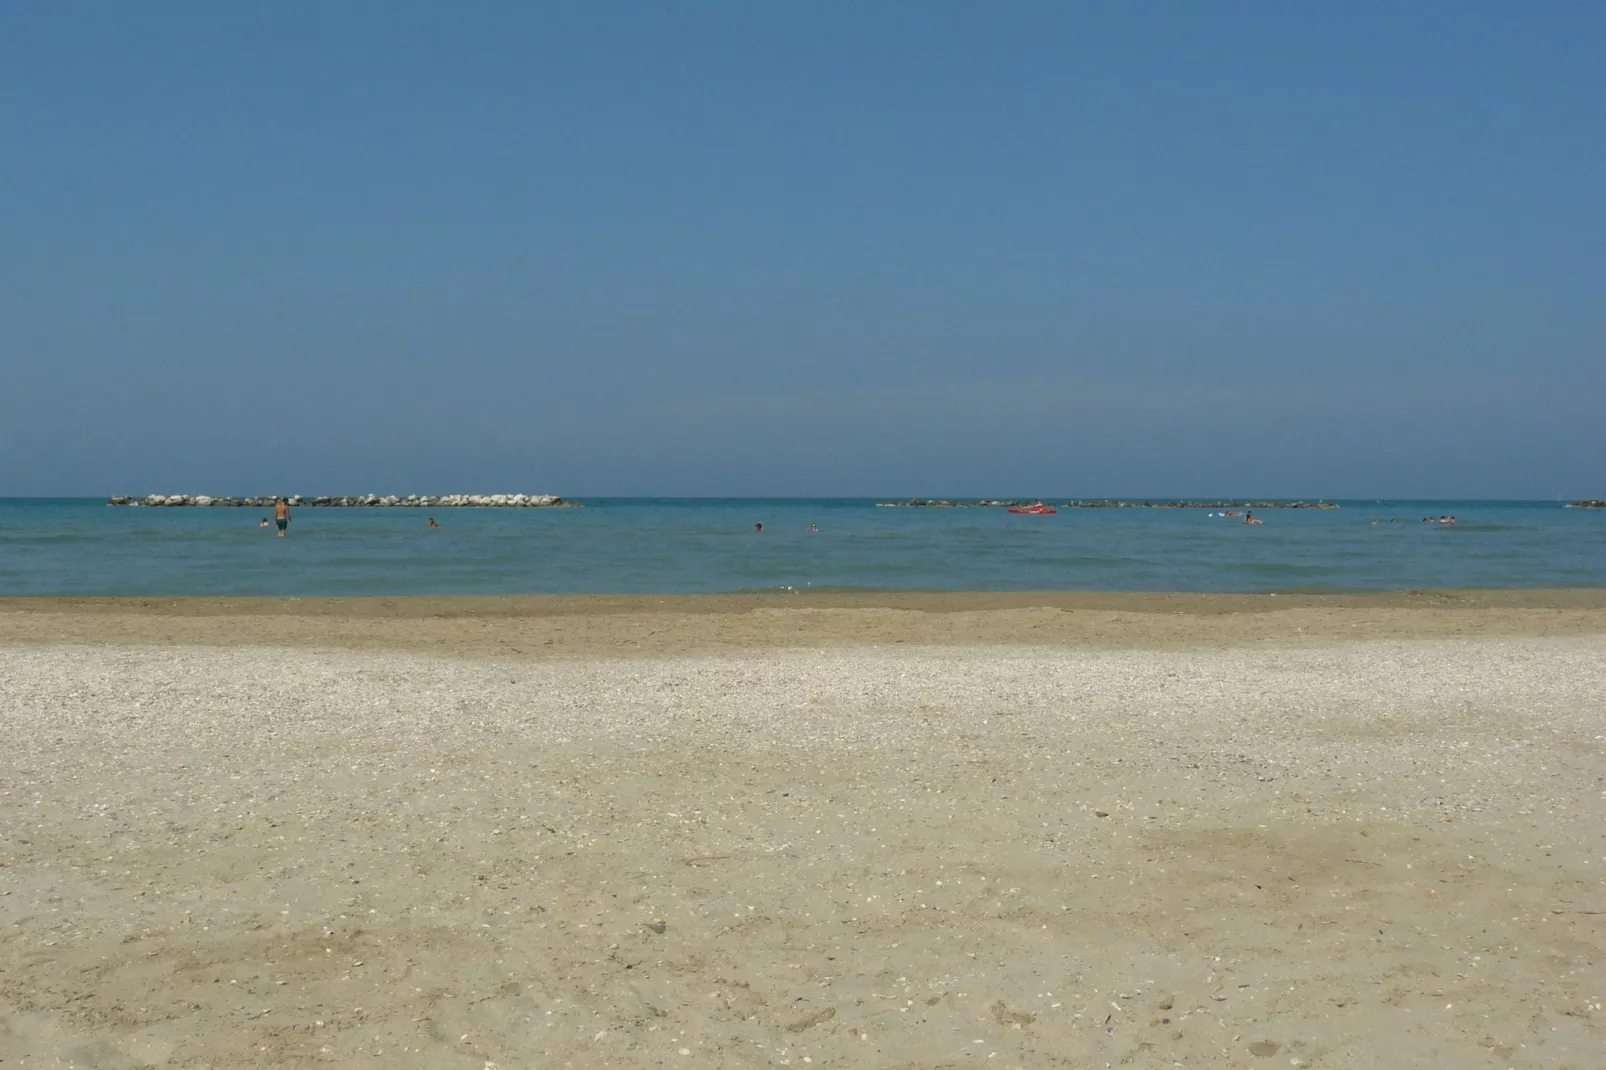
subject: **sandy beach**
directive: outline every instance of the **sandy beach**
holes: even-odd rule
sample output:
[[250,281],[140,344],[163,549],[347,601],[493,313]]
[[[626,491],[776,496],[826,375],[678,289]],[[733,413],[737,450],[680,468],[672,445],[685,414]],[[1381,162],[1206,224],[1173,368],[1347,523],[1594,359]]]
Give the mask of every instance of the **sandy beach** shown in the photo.
[[27,1067],[1025,1067],[1600,1067],[1606,1056],[1606,591],[1418,592],[1373,596],[920,595],[328,600],[0,600],[0,1065]]

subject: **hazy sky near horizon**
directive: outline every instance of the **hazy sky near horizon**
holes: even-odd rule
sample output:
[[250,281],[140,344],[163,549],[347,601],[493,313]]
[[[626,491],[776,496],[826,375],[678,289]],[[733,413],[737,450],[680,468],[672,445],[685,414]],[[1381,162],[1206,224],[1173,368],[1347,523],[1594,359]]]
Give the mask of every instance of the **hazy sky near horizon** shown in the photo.
[[183,492],[892,495],[1016,494],[1574,497],[1606,494],[1606,7],[1598,3],[1324,4],[804,3],[116,3],[59,1],[0,6],[0,495]]

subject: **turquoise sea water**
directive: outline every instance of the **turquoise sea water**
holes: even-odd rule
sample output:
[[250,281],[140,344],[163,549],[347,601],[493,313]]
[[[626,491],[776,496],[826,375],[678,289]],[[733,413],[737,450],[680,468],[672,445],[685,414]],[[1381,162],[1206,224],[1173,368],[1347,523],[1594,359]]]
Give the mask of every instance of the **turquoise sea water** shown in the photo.
[[[256,525],[264,510],[227,508],[116,508],[99,499],[0,499],[0,595],[362,595],[556,593],[677,593],[797,590],[1357,591],[1420,588],[1606,586],[1606,511],[1565,509],[1555,502],[1344,502],[1339,510],[1265,510],[1263,526],[1253,527],[1197,509],[1064,510],[1052,517],[1013,516],[1000,509],[886,509],[869,500],[818,499],[740,500],[594,499],[578,509],[441,509],[439,530],[427,530],[425,512],[409,509],[299,509],[284,541]],[[1424,526],[1422,516],[1457,515],[1456,527]]]

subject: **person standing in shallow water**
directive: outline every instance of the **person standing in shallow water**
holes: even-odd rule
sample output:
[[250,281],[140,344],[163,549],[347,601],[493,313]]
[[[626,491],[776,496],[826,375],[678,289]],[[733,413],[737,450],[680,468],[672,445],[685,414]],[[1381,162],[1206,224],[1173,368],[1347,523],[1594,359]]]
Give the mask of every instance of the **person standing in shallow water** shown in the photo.
[[290,517],[290,508],[285,498],[278,498],[275,505],[275,521],[278,531],[278,537],[285,537]]

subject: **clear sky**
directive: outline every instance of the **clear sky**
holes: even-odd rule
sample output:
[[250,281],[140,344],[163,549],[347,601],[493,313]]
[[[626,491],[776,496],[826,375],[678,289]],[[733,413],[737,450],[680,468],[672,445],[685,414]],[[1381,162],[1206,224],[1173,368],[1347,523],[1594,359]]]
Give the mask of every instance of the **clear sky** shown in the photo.
[[750,3],[80,2],[0,3],[0,494],[533,491],[574,495],[1054,494],[1571,497],[1606,493],[1606,4],[1586,3]]

